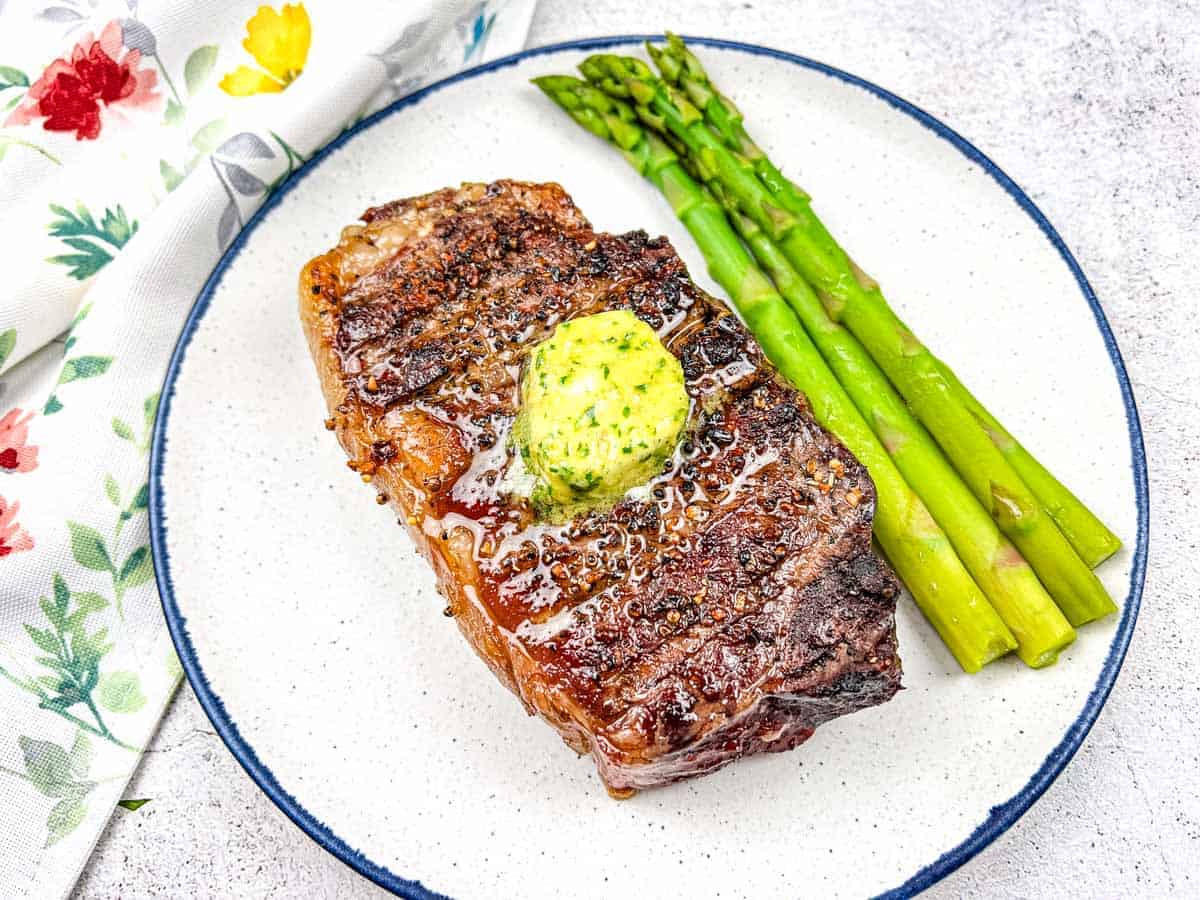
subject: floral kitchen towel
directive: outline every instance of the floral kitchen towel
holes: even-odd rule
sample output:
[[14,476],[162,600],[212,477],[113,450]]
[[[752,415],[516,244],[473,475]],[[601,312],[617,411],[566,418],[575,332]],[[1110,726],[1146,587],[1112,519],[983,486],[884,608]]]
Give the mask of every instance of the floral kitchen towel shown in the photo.
[[0,252],[6,277],[0,296],[0,896],[44,898],[68,894],[179,680],[180,670],[167,635],[154,585],[147,526],[147,460],[159,389],[172,347],[195,296],[224,249],[263,200],[316,150],[350,124],[433,78],[521,48],[535,0],[407,0],[391,4],[318,0],[261,6],[250,3],[54,0],[25,4],[0,2]]

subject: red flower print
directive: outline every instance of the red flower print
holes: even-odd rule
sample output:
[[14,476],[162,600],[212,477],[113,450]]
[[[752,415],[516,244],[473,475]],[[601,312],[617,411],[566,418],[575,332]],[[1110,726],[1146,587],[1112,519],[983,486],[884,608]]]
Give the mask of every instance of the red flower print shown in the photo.
[[74,132],[77,140],[98,138],[101,128],[101,109],[120,104],[125,107],[142,107],[155,105],[162,97],[154,91],[158,75],[151,69],[139,70],[141,51],[123,46],[120,23],[114,20],[105,27],[97,41],[89,33],[75,46],[68,59],[57,59],[48,66],[4,124],[9,125],[27,124],[40,117],[44,117],[43,128],[50,131]]
[[32,412],[23,413],[21,409],[13,408],[0,421],[0,473],[29,472],[37,467],[38,448],[27,444],[28,424],[33,416]]
[[10,505],[4,498],[0,496],[0,558],[15,552],[33,550],[34,544],[32,537],[19,526],[14,520],[20,504],[14,501]]

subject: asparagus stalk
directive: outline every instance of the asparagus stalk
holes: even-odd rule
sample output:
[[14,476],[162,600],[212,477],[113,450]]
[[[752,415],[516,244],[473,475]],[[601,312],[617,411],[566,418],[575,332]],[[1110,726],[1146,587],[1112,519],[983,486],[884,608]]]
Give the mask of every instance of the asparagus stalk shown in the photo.
[[963,567],[948,539],[900,474],[848,396],[830,372],[788,305],[758,268],[733,231],[720,205],[682,169],[674,152],[664,142],[640,128],[632,110],[583,82],[570,76],[546,76],[533,82],[586,129],[618,146],[635,169],[661,191],[701,249],[712,276],[728,293],[737,311],[758,338],[766,355],[789,381],[806,394],[818,421],[835,433],[870,471],[878,491],[874,533],[910,592],[965,671],[973,672],[1017,646],[1014,638]]
[[612,96],[632,98],[643,120],[669,132],[682,143],[705,181],[719,186],[739,209],[766,231],[792,265],[815,287],[829,317],[848,326],[903,396],[916,416],[930,431],[973,492],[1031,565],[1070,623],[1077,626],[1111,613],[1117,608],[1091,569],[1084,563],[971,413],[957,401],[931,352],[896,318],[874,282],[845,255],[804,201],[799,212],[782,208],[759,180],[748,160],[726,147],[687,98],[661,80],[640,60],[601,53],[580,64],[588,78]]
[[[973,414],[1085,563],[1093,568],[1120,549],[1120,541],[1081,501],[1030,454],[968,391],[943,362],[941,368],[955,398]],[[810,197],[781,173],[747,133],[740,110],[716,89],[700,61],[677,35],[668,33],[665,48],[648,43],[646,47],[666,81],[681,88],[728,147],[738,152],[748,160],[761,181],[780,206],[802,216]]]
[[828,317],[817,297],[762,229],[734,208],[728,215],[759,263],[796,314],[832,370],[899,469],[948,536],[963,563],[1016,638],[1018,657],[1035,669],[1055,662],[1061,650],[1075,640],[1075,633],[1033,571],[959,477],[924,428],[913,417],[898,394],[852,334]]
[[969,410],[1013,468],[1030,489],[1085,563],[1093,569],[1120,549],[1122,543],[1087,506],[1034,457],[967,389],[948,366],[940,362],[942,373],[959,401]]

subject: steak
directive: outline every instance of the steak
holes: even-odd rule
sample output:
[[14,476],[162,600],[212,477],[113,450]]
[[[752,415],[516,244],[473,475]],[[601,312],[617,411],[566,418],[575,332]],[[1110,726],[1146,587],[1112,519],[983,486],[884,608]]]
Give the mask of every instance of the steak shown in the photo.
[[[870,545],[875,489],[860,463],[813,419],[806,399],[781,379],[736,317],[696,286],[666,238],[596,233],[560,186],[506,180],[439,191],[373,208],[343,231],[337,247],[306,264],[300,282],[301,317],[335,430],[354,471],[376,488],[378,503],[390,502],[436,573],[447,609],[477,653],[530,712],[543,716],[579,754],[592,753],[605,786],[615,796],[709,772],[750,753],[792,749],[830,718],[884,702],[901,686],[894,619],[898,582]],[[685,436],[660,475],[607,509],[591,511],[559,524],[542,521],[516,487],[510,431],[518,406],[522,356],[566,319],[617,309],[628,309],[653,328],[682,365],[691,406]]]

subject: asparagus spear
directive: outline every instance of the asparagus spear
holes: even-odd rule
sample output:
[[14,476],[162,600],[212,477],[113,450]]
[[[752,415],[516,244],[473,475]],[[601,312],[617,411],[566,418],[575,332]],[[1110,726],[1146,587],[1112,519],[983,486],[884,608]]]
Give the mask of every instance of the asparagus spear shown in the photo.
[[818,421],[835,433],[870,471],[877,489],[875,535],[910,592],[965,671],[973,672],[1017,646],[1012,635],[965,570],[948,539],[904,480],[848,396],[830,372],[788,305],[757,267],[732,230],[719,204],[682,169],[673,150],[639,126],[632,109],[571,76],[546,76],[533,82],[586,129],[618,146],[632,166],[662,192],[703,253],[711,275],[728,293],[738,312],[758,338],[766,355],[789,381],[806,394]]
[[[1085,505],[1029,453],[968,391],[943,362],[941,368],[955,398],[974,415],[1083,560],[1093,568],[1120,548],[1120,541]],[[746,132],[741,111],[716,89],[700,61],[677,35],[666,33],[667,43],[664,48],[648,43],[646,47],[666,81],[682,89],[727,146],[744,156],[781,207],[802,215],[810,199],[807,194],[782,174]]]
[[831,318],[848,326],[903,396],[919,420],[928,428],[981,503],[988,508],[1000,528],[1022,552],[1071,624],[1077,626],[1112,613],[1117,608],[1093,572],[1084,563],[971,413],[956,400],[933,354],[903,325],[883,299],[877,284],[845,255],[804,201],[799,212],[782,208],[759,180],[748,160],[726,147],[687,98],[661,80],[640,60],[605,54],[589,57],[580,67],[591,81],[614,96],[632,98],[642,119],[669,132],[683,144],[705,181],[719,186],[736,205],[777,243],[789,262],[812,284]]

